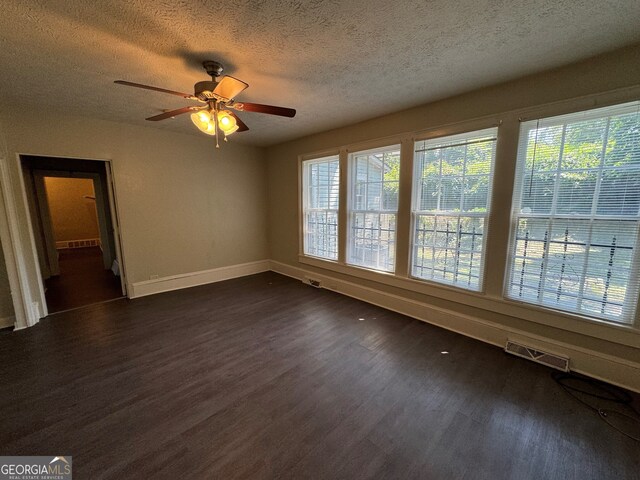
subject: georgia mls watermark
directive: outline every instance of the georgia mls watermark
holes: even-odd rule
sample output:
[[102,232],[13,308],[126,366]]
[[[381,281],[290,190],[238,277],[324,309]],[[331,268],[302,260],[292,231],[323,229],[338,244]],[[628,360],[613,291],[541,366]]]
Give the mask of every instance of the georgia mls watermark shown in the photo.
[[72,480],[72,456],[0,456],[0,480]]

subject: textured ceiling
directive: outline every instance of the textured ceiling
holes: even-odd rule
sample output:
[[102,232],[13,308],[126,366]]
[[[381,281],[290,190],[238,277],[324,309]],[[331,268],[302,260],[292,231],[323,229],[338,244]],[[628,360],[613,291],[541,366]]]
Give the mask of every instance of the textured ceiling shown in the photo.
[[144,122],[145,117],[191,103],[176,97],[115,85],[112,80],[121,79],[189,92],[196,81],[208,79],[199,62],[206,59],[220,60],[226,67],[226,72],[251,84],[237,99],[297,108],[297,118],[289,119],[244,112],[240,115],[252,130],[232,137],[235,142],[265,145],[340,126],[567,63],[640,41],[640,1],[620,0],[407,0],[399,2],[376,0],[270,0],[165,1],[3,0],[0,21],[0,100],[3,104],[36,105],[40,108],[197,134],[187,115],[156,123]]

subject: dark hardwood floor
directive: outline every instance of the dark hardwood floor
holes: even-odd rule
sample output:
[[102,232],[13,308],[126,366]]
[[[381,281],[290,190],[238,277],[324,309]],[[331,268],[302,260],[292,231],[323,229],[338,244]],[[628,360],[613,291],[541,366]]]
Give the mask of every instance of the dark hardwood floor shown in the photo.
[[75,479],[233,479],[237,478],[340,479],[640,479],[640,445],[617,432],[557,387],[548,368],[504,354],[500,349],[326,290],[318,290],[272,272],[219,283],[133,300],[117,300],[51,316],[32,329],[0,334],[0,455],[72,455]]
[[87,248],[67,249],[59,250],[59,259],[60,275],[47,279],[45,283],[46,287],[46,297],[49,314],[122,297],[122,293],[120,279],[113,274],[111,270],[104,269],[102,254],[99,247],[85,247]]

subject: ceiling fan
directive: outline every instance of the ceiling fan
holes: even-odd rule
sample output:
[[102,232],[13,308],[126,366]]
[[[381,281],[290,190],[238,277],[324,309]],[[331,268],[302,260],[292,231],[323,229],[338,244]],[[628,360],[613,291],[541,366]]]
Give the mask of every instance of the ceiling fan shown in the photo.
[[191,112],[191,119],[198,128],[206,134],[215,136],[217,147],[219,134],[223,133],[225,142],[228,136],[237,131],[241,132],[249,129],[245,123],[233,112],[228,108],[240,111],[255,112],[292,118],[296,113],[296,109],[261,104],[235,101],[235,97],[247,88],[248,84],[231,76],[225,75],[218,82],[217,78],[222,74],[224,69],[223,65],[216,61],[204,61],[203,66],[207,73],[212,77],[211,81],[199,81],[194,86],[194,95],[117,79],[114,83],[122,85],[140,88],[178,96],[204,104],[184,107],[147,118],[150,121],[158,121],[174,117],[178,115]]

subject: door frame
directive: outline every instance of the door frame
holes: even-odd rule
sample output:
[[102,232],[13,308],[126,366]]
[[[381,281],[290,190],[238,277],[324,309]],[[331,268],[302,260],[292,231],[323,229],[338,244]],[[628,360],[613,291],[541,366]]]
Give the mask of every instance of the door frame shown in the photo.
[[[109,236],[107,225],[107,208],[111,210],[110,203],[104,192],[100,181],[101,176],[97,173],[68,171],[46,170],[34,169],[32,173],[34,180],[43,229],[46,251],[48,255],[51,275],[59,274],[59,267],[57,259],[57,250],[51,221],[50,208],[47,196],[44,178],[49,177],[73,179],[90,179],[93,183],[98,224],[103,253],[105,248],[104,243]],[[108,255],[103,257],[105,270],[111,268],[112,262],[117,259],[116,251],[111,251],[111,245],[105,245],[108,250]],[[109,177],[105,175],[105,183]],[[114,237],[114,250],[116,242]]]
[[[41,157],[105,162],[108,203],[112,219],[115,253],[118,263],[123,296],[129,298],[126,279],[126,264],[123,237],[120,227],[118,202],[116,194],[114,167],[112,159],[49,154],[45,153],[15,152],[14,166],[17,172],[17,182],[11,182],[10,159],[2,160],[2,152],[0,152],[0,184],[3,200],[0,204],[0,210],[4,210],[6,222],[0,221],[0,233],[7,269],[12,291],[12,297],[15,313],[15,330],[33,326],[48,314],[43,280],[40,269],[34,236],[33,219],[29,208],[22,166],[22,157]],[[19,227],[19,207],[26,215],[29,237],[22,243]],[[31,257],[35,268],[27,268],[26,257]]]
[[[37,205],[37,214],[39,215],[40,225],[42,229],[42,238],[44,242],[43,248],[43,252],[48,270],[48,275],[53,276],[59,275],[59,267],[57,251],[55,247],[55,239],[53,233],[53,228],[51,220],[49,204],[43,175],[38,171],[32,171],[31,175],[33,179],[34,194]],[[32,226],[37,219],[31,218]],[[34,213],[30,211],[30,216]]]

